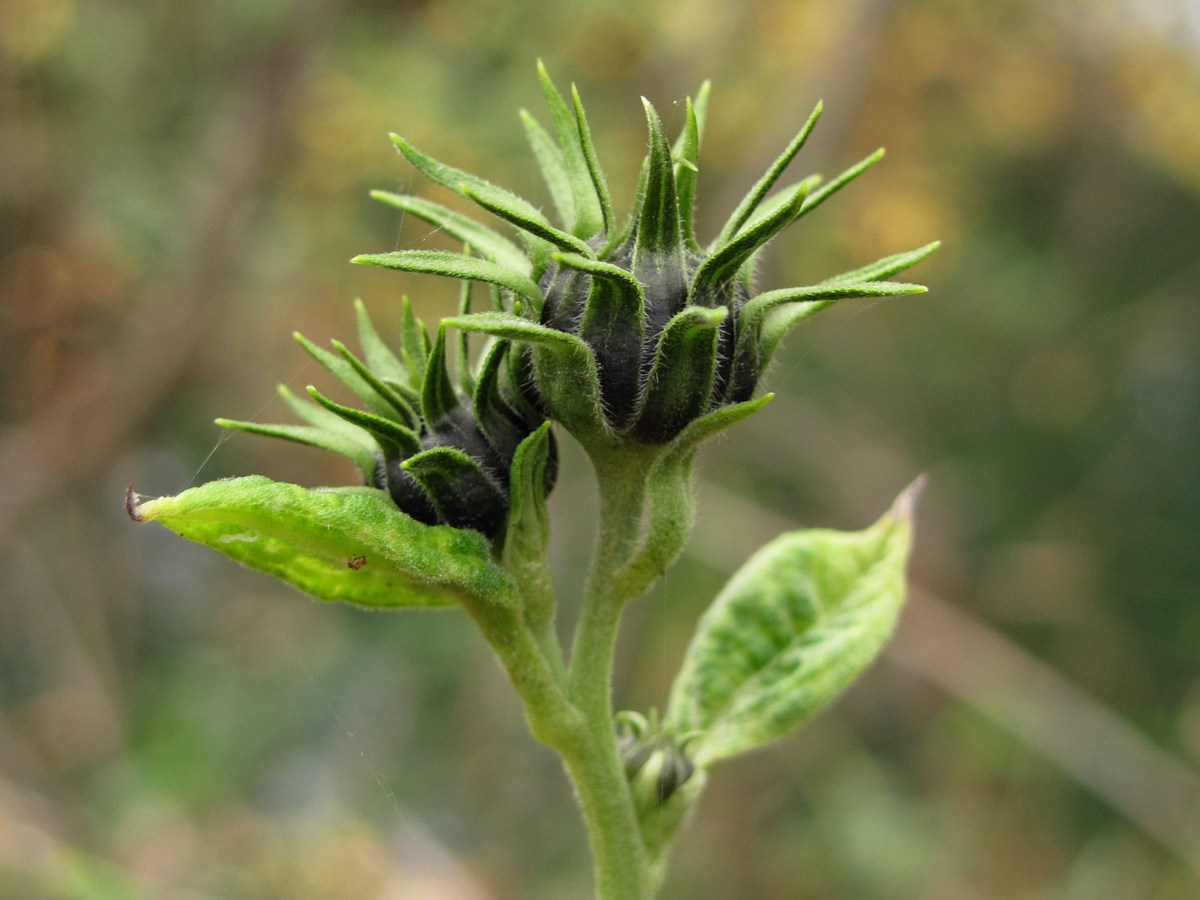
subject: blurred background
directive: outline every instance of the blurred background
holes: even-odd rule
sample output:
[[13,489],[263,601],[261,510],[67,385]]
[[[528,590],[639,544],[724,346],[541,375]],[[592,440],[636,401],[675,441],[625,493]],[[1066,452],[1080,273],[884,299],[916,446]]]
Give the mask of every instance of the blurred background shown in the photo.
[[[909,610],[887,655],[841,701],[792,739],[719,769],[676,855],[665,898],[1011,898],[1085,900],[1200,897],[1200,42],[1196,0],[673,0],[408,0],[0,0],[0,896],[70,898],[584,898],[591,890],[585,838],[556,759],[526,736],[517,704],[487,648],[459,612],[382,615],[320,605],[156,528],[133,526],[121,507],[126,484],[154,496],[220,477],[256,472],[309,485],[352,483],[350,464],[306,448],[219,431],[214,416],[286,421],[274,384],[330,384],[290,336],[352,337],[352,297],[363,296],[382,328],[395,327],[403,291],[428,322],[452,308],[453,284],[347,265],[355,253],[445,244],[427,228],[367,199],[371,187],[452,200],[414,175],[386,139],[397,130],[434,155],[546,203],[515,109],[542,110],[534,60],[581,88],[618,208],[628,210],[645,141],[642,93],[677,130],[684,97],[714,79],[697,218],[708,236],[822,97],[827,113],[796,168],[831,175],[883,144],[886,161],[775,243],[760,277],[764,288],[805,283],[941,237],[943,250],[908,276],[932,287],[922,298],[841,304],[791,335],[765,382],[778,399],[702,454],[697,532],[683,561],[629,617],[616,686],[622,707],[661,706],[695,620],[727,576],[759,545],[787,528],[866,526],[917,473],[928,472]],[[567,438],[555,497],[557,574],[568,598],[579,582],[595,502],[586,464]]]

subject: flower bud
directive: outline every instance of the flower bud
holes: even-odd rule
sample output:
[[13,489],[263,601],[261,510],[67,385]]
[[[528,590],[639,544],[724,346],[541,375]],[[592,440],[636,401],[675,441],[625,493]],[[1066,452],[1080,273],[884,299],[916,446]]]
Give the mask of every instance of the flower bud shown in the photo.
[[[509,505],[510,471],[517,448],[544,420],[517,385],[526,377],[507,340],[492,343],[477,372],[454,385],[447,366],[445,329],[441,327],[432,343],[405,298],[401,353],[398,357],[380,339],[361,304],[357,304],[360,338],[366,357],[365,363],[335,340],[335,353],[316,346],[298,334],[297,341],[361,400],[366,409],[343,406],[311,387],[307,390],[315,402],[302,401],[281,385],[280,393],[306,425],[268,425],[219,419],[227,427],[309,444],[345,455],[359,465],[367,484],[386,491],[401,510],[421,523],[475,529],[494,539],[504,531]],[[556,452],[551,442],[546,473],[545,492],[552,488],[556,470]]]
[[577,91],[570,106],[541,68],[540,75],[554,125],[553,136],[525,113],[522,119],[562,221],[557,226],[530,203],[475,176],[433,160],[396,135],[392,137],[400,152],[428,178],[470,199],[516,228],[522,247],[458,213],[421,198],[378,193],[377,198],[440,227],[472,248],[467,254],[409,251],[360,256],[357,262],[491,283],[500,299],[496,311],[456,317],[450,325],[528,344],[536,386],[546,411],[584,443],[666,444],[694,421],[724,407],[747,403],[778,342],[794,324],[840,299],[918,293],[922,286],[883,280],[931,254],[936,243],[806,286],[755,294],[752,285],[756,256],[774,237],[882,158],[878,151],[825,185],[816,175],[771,192],[819,119],[820,103],[790,145],[740,203],[711,244],[701,247],[692,225],[702,127],[707,106],[707,84],[688,105],[684,130],[672,148],[654,108],[644,100],[650,141],[632,218],[618,228]]

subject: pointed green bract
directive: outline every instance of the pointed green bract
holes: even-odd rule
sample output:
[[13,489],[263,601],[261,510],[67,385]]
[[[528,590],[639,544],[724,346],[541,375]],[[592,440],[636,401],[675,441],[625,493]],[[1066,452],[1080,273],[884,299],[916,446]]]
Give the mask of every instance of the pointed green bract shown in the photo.
[[822,284],[839,284],[859,282],[878,282],[902,271],[926,259],[941,246],[941,241],[935,241],[913,250],[888,256],[855,270],[846,272],[825,280]]
[[595,196],[600,208],[601,218],[601,230],[610,236],[615,230],[615,218],[606,180],[594,146],[580,95],[576,87],[572,84],[572,97],[580,144],[588,170]]
[[582,239],[590,238],[601,232],[606,224],[590,165],[586,157],[579,121],[551,79],[545,66],[539,60],[538,71],[544,95],[554,126],[573,200],[574,217],[565,221],[572,233]]
[[811,192],[797,217],[805,215],[819,206],[835,193],[867,171],[882,159],[885,154],[885,150],[880,148],[829,182]]
[[427,423],[437,423],[448,416],[458,408],[459,400],[447,368],[445,324],[439,328],[426,364],[421,400],[422,404],[422,415]]
[[428,334],[422,322],[415,316],[409,297],[405,296],[401,298],[402,311],[401,334],[401,352],[408,374],[408,387],[419,395],[427,362],[430,345]]
[[332,452],[347,458],[356,464],[366,478],[370,477],[376,467],[376,449],[364,432],[361,442],[334,430],[307,425],[265,424],[221,418],[214,420],[221,427],[257,435],[281,439]]
[[396,251],[387,253],[358,255],[350,262],[413,272],[430,274],[495,284],[527,300],[537,308],[541,305],[541,294],[535,281],[520,272],[494,263],[458,253],[439,251]]
[[[407,372],[404,365],[379,335],[361,299],[355,299],[354,306],[359,342],[365,356],[368,368],[381,379],[386,378],[401,381],[407,379]],[[333,342],[334,348],[343,346],[338,342]]]
[[685,127],[674,152],[678,160],[675,167],[675,176],[677,199],[682,228],[686,242],[691,250],[698,253],[701,249],[694,232],[694,211],[698,174],[699,154],[701,137],[699,121],[692,100],[688,98],[686,104],[686,118]]
[[670,150],[661,121],[650,102],[643,97],[649,132],[650,144],[646,173],[646,183],[641,195],[635,231],[634,272],[638,274],[639,257],[661,255],[675,257],[680,255],[681,246],[680,231],[680,219]]
[[471,455],[455,447],[439,446],[421,451],[400,463],[402,468],[416,479],[425,490],[443,520],[460,523],[459,527],[473,528],[485,534],[493,534],[502,523],[507,509],[507,498],[493,479]]
[[390,403],[376,392],[354,369],[349,363],[338,355],[317,345],[298,332],[294,332],[293,337],[310,355],[342,382],[372,411],[380,415],[388,416],[392,408]]
[[519,114],[529,142],[561,221],[568,224],[575,221],[575,202],[568,173],[564,161],[561,149],[551,136],[535,118],[525,110],[520,110]]
[[716,248],[700,266],[693,277],[692,292],[697,299],[709,298],[725,282],[730,280],[755,252],[791,223],[799,213],[807,196],[807,184],[802,182],[787,199],[772,213],[739,232],[726,243]]
[[525,275],[530,275],[530,261],[517,245],[504,236],[466,216],[434,202],[418,197],[376,190],[370,193],[371,197],[397,209],[411,214],[443,230],[449,235],[464,244],[470,245],[479,256]]
[[702,618],[671,693],[665,724],[676,734],[699,733],[690,752],[701,769],[785,736],[829,703],[877,657],[893,628],[905,594],[905,571],[912,535],[911,515],[919,485],[904,492],[891,511],[864,532],[844,533],[826,530],[797,531],[782,536],[756,553],[732,578]]
[[509,494],[509,515],[502,558],[505,567],[522,587],[522,595],[527,598],[544,597],[552,603],[552,587],[548,565],[550,523],[546,503],[546,488],[551,445],[550,422],[546,422],[522,441],[513,458]]
[[647,391],[635,427],[640,438],[651,443],[669,440],[707,409],[715,374],[719,327],[729,313],[726,308],[688,307],[673,318],[664,329],[647,383]]
[[[342,343],[335,339],[330,342],[335,350],[371,388],[379,397],[387,401],[395,414],[388,418],[397,418],[409,429],[419,428],[419,422],[415,411],[400,389],[396,387],[397,381],[384,381]],[[399,371],[403,373],[403,366]]]
[[129,509],[135,520],[156,522],[188,539],[205,545],[251,568],[276,577],[318,599],[380,608],[448,605],[466,597],[508,605],[513,601],[513,587],[507,575],[492,562],[488,540],[476,532],[421,524],[399,511],[384,492],[371,488],[308,489],[256,476],[207,483],[174,496],[147,500],[131,495]]
[[750,217],[806,142],[822,113],[823,104],[819,101],[809,118],[793,140],[759,181],[743,199],[722,228],[712,246],[719,246],[725,244],[738,232]]
[[370,433],[384,451],[385,457],[392,458],[409,455],[420,450],[419,438],[415,433],[392,420],[372,413],[336,403],[323,395],[314,387],[308,386],[308,393],[326,409],[350,423]]

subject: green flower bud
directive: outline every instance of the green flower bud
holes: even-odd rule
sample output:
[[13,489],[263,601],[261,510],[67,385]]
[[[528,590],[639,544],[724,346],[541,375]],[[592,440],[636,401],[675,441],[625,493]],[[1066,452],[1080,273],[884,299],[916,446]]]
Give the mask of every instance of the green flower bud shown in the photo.
[[637,713],[622,710],[615,718],[618,749],[638,807],[647,811],[664,805],[696,772],[696,766],[686,753],[685,742],[677,740],[675,736],[660,729],[656,716],[652,715],[649,719]]
[[[445,328],[440,328],[433,343],[405,298],[401,353],[397,357],[379,337],[361,304],[357,304],[360,338],[366,357],[365,363],[336,340],[332,353],[297,335],[298,342],[362,401],[366,409],[343,406],[310,387],[311,402],[299,399],[281,385],[280,393],[306,425],[270,425],[218,419],[226,427],[295,441],[340,453],[357,463],[367,484],[386,491],[401,510],[421,523],[475,529],[494,539],[503,532],[508,513],[510,472],[517,448],[544,420],[518,386],[529,377],[505,340],[493,342],[476,373],[463,378],[459,387],[452,381],[447,364]],[[544,489],[549,493],[556,474],[556,450],[551,442]],[[464,339],[461,359],[467,358]]]
[[816,175],[771,193],[784,171],[806,141],[822,112],[819,103],[797,136],[741,202],[712,242],[702,247],[693,231],[693,212],[701,136],[707,103],[707,84],[688,105],[684,130],[672,148],[654,108],[644,100],[650,140],[634,213],[626,227],[616,228],[608,191],[577,91],[570,106],[541,68],[540,75],[554,125],[554,137],[526,113],[523,122],[563,223],[557,227],[530,203],[475,176],[433,160],[396,135],[392,137],[401,153],[428,178],[470,199],[516,228],[521,246],[458,213],[420,198],[378,193],[377,198],[436,225],[473,248],[465,254],[406,251],[357,257],[357,262],[491,283],[501,299],[496,311],[449,319],[451,325],[527,344],[536,387],[548,416],[561,422],[584,443],[623,441],[652,445],[669,443],[691,422],[721,408],[748,402],[781,337],[795,324],[840,299],[924,292],[923,286],[883,280],[930,255],[936,243],[806,286],[755,294],[752,284],[756,255],[774,237],[882,158],[879,150],[824,186]]

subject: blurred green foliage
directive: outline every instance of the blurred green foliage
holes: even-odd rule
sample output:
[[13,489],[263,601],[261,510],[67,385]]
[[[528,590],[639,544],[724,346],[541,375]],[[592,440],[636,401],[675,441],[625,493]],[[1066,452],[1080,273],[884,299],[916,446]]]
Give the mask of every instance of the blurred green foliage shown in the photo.
[[[534,197],[541,196],[514,109],[540,104],[533,60],[580,85],[619,209],[627,209],[646,138],[637,96],[647,94],[667,118],[706,76],[715,80],[697,219],[707,234],[823,95],[827,113],[800,165],[829,174],[883,143],[888,160],[775,248],[762,271],[763,284],[799,284],[938,237],[945,246],[918,274],[929,296],[827,312],[790,338],[766,384],[782,396],[705,455],[695,551],[631,617],[616,688],[628,707],[661,704],[695,619],[730,570],[787,524],[861,528],[919,470],[931,473],[913,581],[988,622],[1188,765],[1200,762],[1200,40],[1182,4],[935,0],[558,2],[325,0],[3,0],[0,22],[0,460],[5,466],[0,586],[0,895],[18,897],[575,897],[587,894],[588,858],[566,786],[551,757],[527,737],[502,675],[458,612],[387,616],[318,606],[157,531],[127,524],[119,504],[126,483],[164,495],[218,476],[255,472],[309,484],[350,482],[354,473],[316,452],[219,434],[212,417],[272,418],[276,379],[300,387],[318,375],[289,337],[347,334],[358,294],[382,327],[397,324],[400,292],[410,293],[427,322],[453,307],[451,285],[346,265],[353,253],[443,245],[441,237],[365,198],[368,188],[427,190],[391,151],[386,133],[399,130],[433,155]],[[888,660],[798,738],[718,772],[674,863],[667,898],[1194,898],[1200,834],[1191,866],[994,721]],[[555,504],[559,576],[575,585],[594,503],[582,458],[567,444]]]

